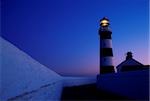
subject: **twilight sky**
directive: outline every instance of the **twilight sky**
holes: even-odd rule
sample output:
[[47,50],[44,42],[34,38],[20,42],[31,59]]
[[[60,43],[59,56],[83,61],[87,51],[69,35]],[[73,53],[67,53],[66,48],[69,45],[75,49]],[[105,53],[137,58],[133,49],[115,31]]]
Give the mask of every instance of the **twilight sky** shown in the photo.
[[144,64],[150,64],[148,60],[149,55],[148,54],[149,34],[149,1],[147,0],[2,0],[1,12],[1,28],[2,32],[1,36],[12,43],[19,48],[44,65],[53,70],[63,75],[96,75],[99,71],[99,38],[98,33],[99,25],[99,21],[102,17],[107,16],[110,20],[111,28],[113,33],[112,34],[114,61],[115,66],[117,65],[125,59],[125,53],[128,51],[132,51],[135,59]]

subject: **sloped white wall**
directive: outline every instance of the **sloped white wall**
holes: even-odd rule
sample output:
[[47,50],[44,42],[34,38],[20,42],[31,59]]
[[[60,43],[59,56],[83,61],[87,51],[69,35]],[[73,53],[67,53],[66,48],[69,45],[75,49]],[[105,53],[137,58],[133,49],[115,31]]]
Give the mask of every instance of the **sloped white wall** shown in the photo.
[[12,100],[17,101],[23,101],[21,100],[30,101],[39,101],[60,100],[63,87],[69,86],[76,86],[86,84],[95,83],[96,81],[96,77],[62,77],[36,61],[29,56],[25,53],[17,48],[13,45],[2,38],[0,36],[0,76],[0,101]]
[[[23,52],[8,42],[2,38],[0,36],[0,50],[1,48],[0,54],[1,58],[0,59],[0,72],[1,76],[0,81],[1,86],[0,93],[0,99],[1,101],[5,100],[10,99],[21,97],[24,95],[35,93],[37,91],[42,88],[42,90],[46,89],[50,89],[47,91],[47,90],[44,92],[49,94],[47,97],[47,98],[52,99],[56,98],[59,99],[61,95],[62,84],[61,83],[62,77],[57,74],[46,67],[39,63]],[[35,100],[37,96],[35,96]]]
[[30,92],[26,92],[18,96],[14,97],[8,100],[15,101],[59,101],[61,97],[62,87],[62,82],[60,81],[57,82],[53,83],[47,86],[43,86],[37,89]]

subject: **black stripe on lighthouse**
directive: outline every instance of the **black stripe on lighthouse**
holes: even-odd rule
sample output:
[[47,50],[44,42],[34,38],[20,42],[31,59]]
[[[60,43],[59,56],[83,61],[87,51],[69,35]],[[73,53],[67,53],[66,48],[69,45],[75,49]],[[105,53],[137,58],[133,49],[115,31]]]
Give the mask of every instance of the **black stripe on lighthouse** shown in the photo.
[[100,51],[100,57],[101,55],[100,62],[100,74],[113,73],[115,72],[113,64],[113,55],[112,48],[101,48]]
[[101,67],[100,72],[101,74],[112,73],[116,72],[114,70],[114,66],[101,66],[100,69]]
[[100,39],[112,39],[111,34],[113,33],[109,31],[99,31],[100,35]]
[[112,48],[101,48],[100,50],[100,54],[102,57],[109,56],[113,56]]

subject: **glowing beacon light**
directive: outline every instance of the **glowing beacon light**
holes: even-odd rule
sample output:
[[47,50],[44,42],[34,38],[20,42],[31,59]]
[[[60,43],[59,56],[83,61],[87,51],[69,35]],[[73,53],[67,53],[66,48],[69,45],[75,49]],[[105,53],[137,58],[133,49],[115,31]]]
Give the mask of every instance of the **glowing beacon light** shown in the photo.
[[100,25],[101,27],[105,27],[109,26],[109,18],[108,20],[105,16],[104,18],[100,20]]

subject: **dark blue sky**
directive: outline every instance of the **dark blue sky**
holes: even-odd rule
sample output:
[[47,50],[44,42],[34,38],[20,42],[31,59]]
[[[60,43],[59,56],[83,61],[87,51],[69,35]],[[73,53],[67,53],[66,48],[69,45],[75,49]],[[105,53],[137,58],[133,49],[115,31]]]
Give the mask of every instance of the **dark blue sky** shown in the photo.
[[2,24],[2,36],[41,63],[55,71],[63,75],[96,75],[99,71],[99,39],[98,35],[99,21],[102,17],[107,16],[110,20],[111,27],[113,32],[113,42],[114,62],[116,66],[125,59],[125,53],[128,51],[132,51],[135,58],[144,64],[148,64],[148,42],[149,32],[148,28],[149,18],[148,12],[149,6],[148,0],[2,0],[2,14],[1,18]]

